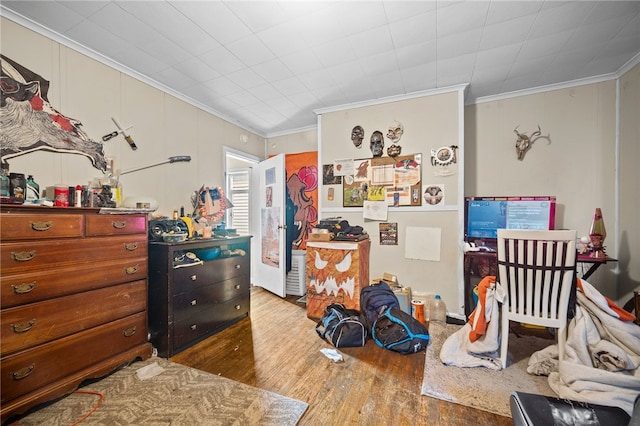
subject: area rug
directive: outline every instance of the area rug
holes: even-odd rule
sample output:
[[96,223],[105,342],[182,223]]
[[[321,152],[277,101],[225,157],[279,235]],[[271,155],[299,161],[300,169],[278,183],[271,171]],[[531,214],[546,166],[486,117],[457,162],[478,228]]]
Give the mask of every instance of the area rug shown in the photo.
[[[308,407],[306,403],[246,385],[229,379],[171,362],[161,358],[153,357],[145,361],[134,363],[100,380],[80,388],[80,392],[91,391],[96,393],[73,393],[18,420],[18,426],[35,425],[71,425],[90,413],[81,425],[170,425],[175,426],[190,425],[295,425]],[[138,371],[150,370],[157,370],[156,375],[140,380]],[[100,395],[105,397],[100,405]],[[91,413],[96,405],[100,406]]]
[[426,353],[422,390],[422,395],[428,396],[505,416],[511,417],[509,402],[510,395],[514,391],[521,391],[552,396],[557,396],[548,385],[546,376],[535,376],[526,372],[528,359],[532,353],[553,344],[553,341],[533,336],[518,336],[510,335],[509,342],[509,362],[505,370],[494,370],[483,367],[465,368],[444,365],[441,361],[439,355],[442,346],[447,337],[461,328],[456,325],[435,323],[430,325],[429,330],[431,339]]

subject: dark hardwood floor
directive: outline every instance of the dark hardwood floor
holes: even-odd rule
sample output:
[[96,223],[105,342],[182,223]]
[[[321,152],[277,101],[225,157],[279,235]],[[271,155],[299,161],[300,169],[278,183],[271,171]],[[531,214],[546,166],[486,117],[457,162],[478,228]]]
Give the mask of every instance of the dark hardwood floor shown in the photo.
[[299,425],[449,425],[504,426],[513,424],[509,418],[423,396],[421,390],[425,352],[409,355],[403,355],[380,348],[371,340],[364,347],[340,349],[345,361],[336,364],[319,351],[331,346],[319,338],[315,331],[315,322],[307,318],[304,305],[294,301],[299,297],[280,298],[260,288],[252,287],[251,313],[249,317],[174,356],[172,361],[226,377],[253,386],[306,402],[310,405],[300,421]]

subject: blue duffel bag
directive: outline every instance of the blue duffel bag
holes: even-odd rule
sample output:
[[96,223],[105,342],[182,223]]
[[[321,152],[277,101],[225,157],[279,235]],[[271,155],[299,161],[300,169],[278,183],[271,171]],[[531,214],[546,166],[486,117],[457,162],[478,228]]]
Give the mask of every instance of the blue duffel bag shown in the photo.
[[387,349],[404,354],[408,354],[415,353],[427,348],[429,340],[429,334],[427,328],[421,323],[410,315],[397,308],[388,308],[378,317],[373,326],[372,331],[372,337],[376,344],[381,347]]

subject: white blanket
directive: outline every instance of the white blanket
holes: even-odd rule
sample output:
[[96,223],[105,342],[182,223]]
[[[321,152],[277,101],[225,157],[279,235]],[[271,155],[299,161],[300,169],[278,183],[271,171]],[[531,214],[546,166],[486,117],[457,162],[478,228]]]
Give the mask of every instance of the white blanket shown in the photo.
[[632,322],[621,321],[615,313],[608,308],[595,288],[586,282],[582,281],[584,292],[577,291],[576,317],[569,322],[567,342],[564,360],[558,363],[557,345],[534,353],[530,358],[528,372],[535,374],[549,375],[549,386],[562,398],[609,406],[617,406],[631,414],[636,397],[640,394],[640,327]]
[[462,367],[485,367],[497,370],[502,369],[499,357],[500,339],[500,322],[499,317],[500,309],[499,305],[504,299],[504,290],[499,284],[494,283],[487,289],[485,300],[480,300],[476,309],[483,311],[486,319],[486,329],[482,330],[484,334],[479,338],[472,342],[469,336],[471,331],[475,324],[468,323],[455,333],[449,336],[443,344],[440,354],[440,359],[444,364]]

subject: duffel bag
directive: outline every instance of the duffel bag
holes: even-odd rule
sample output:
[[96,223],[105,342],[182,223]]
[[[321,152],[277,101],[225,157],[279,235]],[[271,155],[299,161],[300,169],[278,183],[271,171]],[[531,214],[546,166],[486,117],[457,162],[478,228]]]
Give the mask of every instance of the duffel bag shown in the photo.
[[326,307],[322,317],[318,322],[316,327],[316,331],[321,338],[325,339],[337,348],[342,347],[353,347],[364,346],[368,337],[368,332],[363,319],[359,311],[354,309],[348,309],[343,304],[337,303],[332,303]]
[[428,347],[429,335],[427,328],[421,323],[410,315],[399,309],[395,308],[389,308],[383,312],[381,316],[376,320],[372,329],[372,337],[376,344],[381,347],[404,354],[416,353]]

